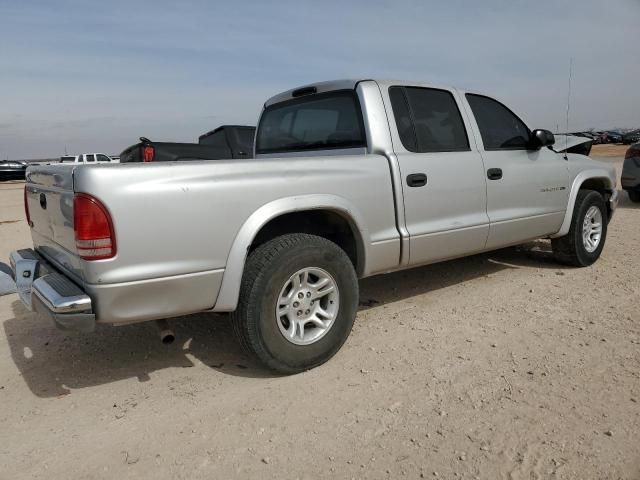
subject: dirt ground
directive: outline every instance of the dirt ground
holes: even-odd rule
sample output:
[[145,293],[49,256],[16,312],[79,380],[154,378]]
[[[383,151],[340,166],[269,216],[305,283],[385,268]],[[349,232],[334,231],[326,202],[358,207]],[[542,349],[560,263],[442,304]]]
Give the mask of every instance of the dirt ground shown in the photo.
[[[178,340],[170,347],[160,344],[154,324],[102,328],[88,335],[64,333],[25,310],[15,294],[0,297],[0,479],[96,479],[325,478],[640,479],[640,210],[623,192],[601,259],[591,268],[573,269],[553,263],[546,241],[361,281],[361,306],[352,335],[338,355],[326,365],[300,375],[280,378],[262,370],[240,352],[225,316],[203,314],[177,320],[174,325]],[[28,228],[23,219],[21,182],[0,183],[0,259],[6,261],[10,250],[30,244]],[[621,165],[620,151],[603,160]]]
[[625,152],[629,147],[629,145],[617,144],[600,144],[598,145],[593,145],[592,150],[590,155],[595,158],[602,157],[624,157]]

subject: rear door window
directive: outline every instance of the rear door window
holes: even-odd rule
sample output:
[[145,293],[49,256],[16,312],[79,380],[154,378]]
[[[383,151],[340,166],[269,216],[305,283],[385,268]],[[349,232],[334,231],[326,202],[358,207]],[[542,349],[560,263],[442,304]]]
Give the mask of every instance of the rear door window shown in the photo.
[[473,94],[466,94],[467,100],[475,117],[483,142],[485,150],[518,149],[527,149],[530,141],[530,132],[528,128],[521,119],[517,117],[514,113],[498,101],[485,96]]
[[105,155],[101,154],[100,154],[98,155],[97,156],[97,161],[100,162],[107,163],[111,162],[110,158]]
[[89,162],[95,162],[95,155],[91,154],[87,154],[89,155],[86,155],[86,161]]
[[389,94],[399,135],[403,145],[408,151],[420,153],[435,152],[469,151],[469,144],[466,129],[456,102],[451,92],[439,89],[416,87],[390,87]]
[[389,93],[397,129],[403,146],[409,151],[414,152],[418,151],[417,141],[413,122],[403,88],[399,87],[390,87]]
[[366,147],[366,139],[360,106],[355,91],[351,90],[336,91],[306,96],[301,98],[275,104],[268,107],[263,111],[257,135],[256,150],[257,154],[304,151]]

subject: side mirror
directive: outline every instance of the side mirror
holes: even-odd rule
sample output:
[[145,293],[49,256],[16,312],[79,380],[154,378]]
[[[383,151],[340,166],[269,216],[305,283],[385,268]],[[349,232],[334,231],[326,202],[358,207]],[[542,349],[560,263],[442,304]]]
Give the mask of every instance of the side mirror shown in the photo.
[[545,147],[552,146],[555,142],[555,138],[552,132],[548,130],[542,129],[537,129],[532,132],[530,141],[530,145],[532,149],[539,149]]

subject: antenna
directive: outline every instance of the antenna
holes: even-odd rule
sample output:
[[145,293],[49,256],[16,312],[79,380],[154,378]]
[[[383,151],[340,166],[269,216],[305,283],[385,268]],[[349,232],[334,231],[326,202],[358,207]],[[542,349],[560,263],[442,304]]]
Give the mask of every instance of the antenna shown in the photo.
[[567,104],[566,115],[566,124],[565,147],[565,160],[568,160],[567,151],[568,140],[569,128],[570,108],[571,94],[572,72],[572,57],[570,57],[569,67],[568,86]]

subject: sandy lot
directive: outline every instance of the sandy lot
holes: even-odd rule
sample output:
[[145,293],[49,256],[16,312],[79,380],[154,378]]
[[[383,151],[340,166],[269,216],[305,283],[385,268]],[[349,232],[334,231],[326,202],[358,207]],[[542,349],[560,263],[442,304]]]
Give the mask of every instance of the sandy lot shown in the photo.
[[[571,269],[552,262],[547,241],[361,281],[361,307],[353,333],[342,351],[325,366],[292,377],[275,377],[257,367],[240,352],[225,316],[199,315],[174,321],[178,341],[169,347],[160,344],[153,323],[120,328],[104,327],[89,335],[63,333],[24,309],[14,294],[0,299],[0,479],[187,478],[371,478],[640,479],[640,209],[623,194],[601,260],[589,269]],[[31,244],[23,217],[21,182],[0,184],[0,260],[6,261],[10,250]],[[620,149],[603,160],[620,165]]]

